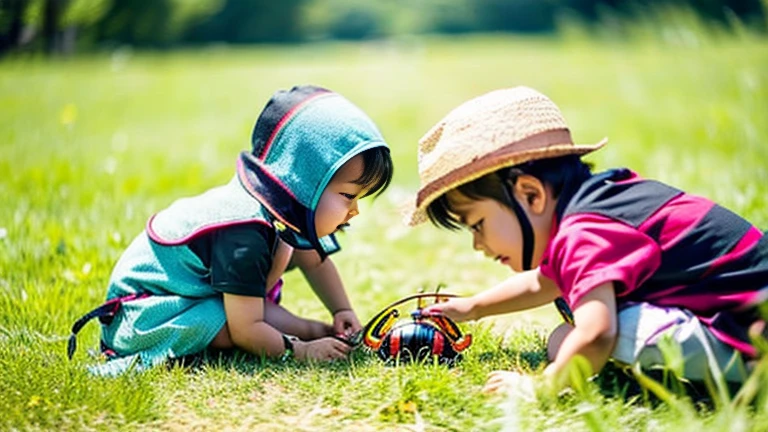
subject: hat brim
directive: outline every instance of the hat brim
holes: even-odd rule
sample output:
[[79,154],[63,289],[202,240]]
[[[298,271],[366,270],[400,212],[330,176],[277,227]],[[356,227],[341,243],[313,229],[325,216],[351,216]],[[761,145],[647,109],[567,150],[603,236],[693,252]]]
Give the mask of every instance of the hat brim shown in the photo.
[[522,152],[510,151],[506,152],[502,150],[473,161],[472,165],[464,166],[450,172],[430,183],[421,187],[417,193],[404,206],[402,210],[404,222],[410,226],[415,226],[428,221],[427,207],[438,198],[449,191],[500,169],[535,160],[552,158],[570,155],[584,155],[602,148],[608,141],[606,137],[597,143],[577,145],[572,144],[552,145],[545,148],[533,149]]

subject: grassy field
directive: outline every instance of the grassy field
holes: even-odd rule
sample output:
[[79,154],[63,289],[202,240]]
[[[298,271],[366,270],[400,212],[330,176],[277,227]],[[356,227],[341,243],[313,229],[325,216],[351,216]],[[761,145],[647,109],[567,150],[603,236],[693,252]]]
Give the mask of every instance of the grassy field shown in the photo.
[[[655,405],[612,388],[611,376],[557,401],[517,404],[480,393],[487,373],[496,369],[535,370],[543,365],[545,334],[558,320],[553,307],[470,324],[476,340],[461,366],[451,369],[429,365],[389,368],[362,351],[346,362],[333,365],[281,364],[242,356],[209,360],[193,368],[172,367],[111,379],[90,376],[84,367],[94,361],[86,349],[98,346],[98,326],[92,322],[80,335],[80,352],[71,363],[65,356],[66,339],[73,320],[102,301],[111,267],[150,215],[175,200],[226,182],[233,173],[236,153],[248,147],[252,124],[273,90],[311,82],[343,93],[371,115],[391,144],[398,173],[391,189],[374,203],[367,203],[342,242],[345,250],[335,258],[360,319],[364,321],[396,298],[442,283],[455,293],[474,293],[506,276],[505,270],[473,253],[468,234],[450,234],[428,226],[409,230],[400,223],[397,207],[416,189],[416,141],[430,126],[460,102],[495,88],[525,84],[545,92],[562,107],[577,142],[592,143],[608,135],[611,143],[589,159],[600,169],[621,165],[716,200],[768,230],[768,41],[748,36],[708,37],[703,32],[681,32],[682,37],[590,40],[576,33],[554,39],[529,39],[495,36],[452,39],[410,39],[363,44],[208,49],[174,53],[135,53],[130,50],[66,60],[8,59],[0,63],[0,395],[0,430],[415,430],[766,430],[768,403],[764,392],[751,405],[724,403],[712,410],[683,401]],[[298,274],[288,273],[284,301],[288,308],[304,316],[329,318]]]

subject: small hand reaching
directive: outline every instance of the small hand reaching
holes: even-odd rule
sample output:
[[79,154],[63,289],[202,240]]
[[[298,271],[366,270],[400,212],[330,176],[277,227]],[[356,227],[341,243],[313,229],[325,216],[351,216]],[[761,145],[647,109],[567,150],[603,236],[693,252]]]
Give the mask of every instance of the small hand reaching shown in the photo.
[[350,309],[345,309],[336,312],[333,316],[333,324],[334,334],[338,336],[347,338],[362,330],[362,327],[355,313]]
[[483,392],[493,394],[504,394],[519,397],[526,400],[534,400],[536,396],[535,389],[535,383],[532,377],[511,371],[494,371],[489,374],[489,377],[483,389]]
[[299,341],[294,342],[294,351],[296,359],[301,360],[307,360],[328,361],[346,358],[351,350],[350,346],[342,341],[332,337],[326,337],[306,342]]
[[474,319],[473,312],[473,304],[471,298],[450,298],[452,299],[425,307],[422,311],[422,315],[435,315],[442,314],[455,321],[460,322],[466,321]]

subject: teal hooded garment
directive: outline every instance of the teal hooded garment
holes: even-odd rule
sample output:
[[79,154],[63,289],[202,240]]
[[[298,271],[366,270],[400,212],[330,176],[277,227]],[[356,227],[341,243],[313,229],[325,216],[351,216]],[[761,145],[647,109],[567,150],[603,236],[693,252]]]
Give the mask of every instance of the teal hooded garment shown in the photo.
[[387,145],[374,123],[359,109],[340,95],[318,87],[304,86],[275,93],[260,115],[253,132],[251,152],[242,152],[237,162],[236,174],[230,182],[194,197],[180,199],[151,218],[145,230],[130,245],[116,264],[109,282],[107,301],[138,296],[120,304],[110,322],[102,323],[102,347],[116,353],[111,360],[91,368],[95,373],[109,375],[120,373],[129,368],[142,369],[205,350],[226,322],[221,293],[212,288],[209,269],[187,244],[204,233],[239,224],[259,224],[275,230],[282,239],[296,248],[315,249],[323,257],[339,249],[333,235],[318,239],[315,231],[314,216],[320,197],[336,171],[348,160],[366,150]]

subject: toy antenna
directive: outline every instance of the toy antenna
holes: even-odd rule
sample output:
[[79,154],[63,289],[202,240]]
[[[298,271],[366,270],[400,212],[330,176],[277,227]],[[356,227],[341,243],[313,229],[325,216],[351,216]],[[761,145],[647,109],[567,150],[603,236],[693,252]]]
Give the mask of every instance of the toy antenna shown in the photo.
[[439,302],[441,298],[439,295],[440,290],[445,287],[445,284],[441,282],[439,282],[435,290],[434,304]]

